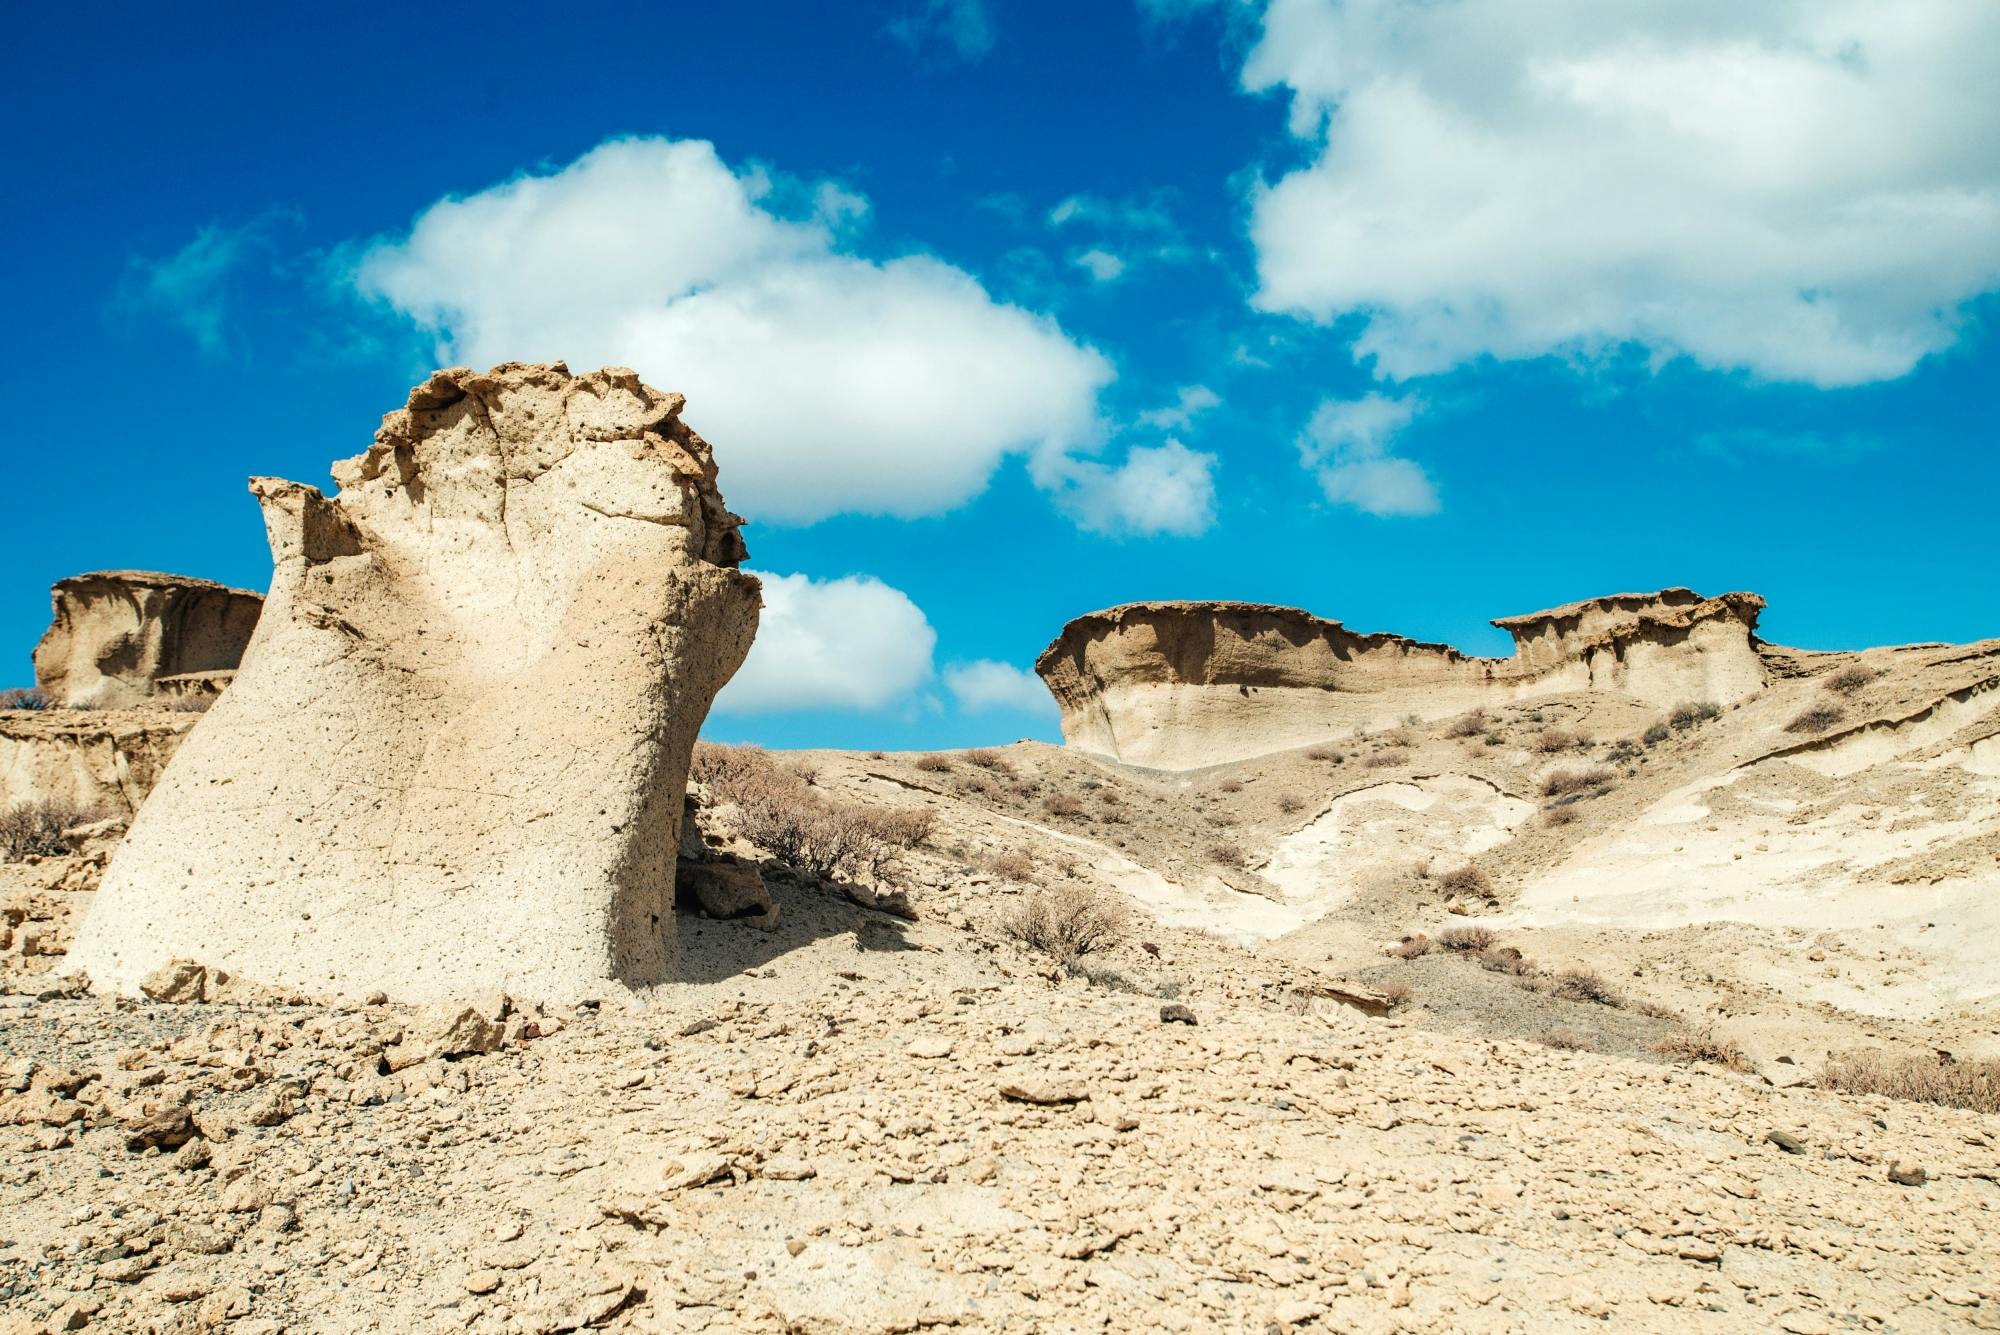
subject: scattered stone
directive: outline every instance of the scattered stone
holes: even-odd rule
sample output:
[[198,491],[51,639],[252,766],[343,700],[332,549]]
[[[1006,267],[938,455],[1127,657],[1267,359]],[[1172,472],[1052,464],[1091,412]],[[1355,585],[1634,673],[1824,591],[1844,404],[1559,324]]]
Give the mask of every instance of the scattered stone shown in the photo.
[[1159,1008],[1159,1018],[1162,1023],[1172,1023],[1193,1026],[1198,1023],[1195,1013],[1187,1006],[1178,1002],[1168,1002]]
[[1782,1130],[1773,1129],[1767,1132],[1766,1140],[1788,1154],[1801,1155],[1806,1152],[1806,1147],[1802,1142]]
[[1003,1098],[1013,1101],[1039,1105],[1068,1105],[1086,1100],[1089,1096],[1085,1090],[1072,1082],[1052,1077],[1026,1076],[1013,1081],[1002,1083],[999,1087],[999,1092]]
[[1927,1171],[1921,1164],[1892,1161],[1888,1171],[1888,1179],[1895,1184],[1908,1187],[1923,1187],[1928,1179]]

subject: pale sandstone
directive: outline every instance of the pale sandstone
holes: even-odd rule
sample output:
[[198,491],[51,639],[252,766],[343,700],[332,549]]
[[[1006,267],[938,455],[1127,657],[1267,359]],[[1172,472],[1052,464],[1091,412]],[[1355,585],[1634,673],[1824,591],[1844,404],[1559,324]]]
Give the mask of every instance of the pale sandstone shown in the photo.
[[217,694],[239,662],[257,624],[263,596],[201,579],[144,571],[100,571],[60,580],[52,589],[52,623],[33,653],[38,686],[53,707],[122,708],[144,705],[165,698],[205,698]]
[[403,999],[442,1000],[488,988],[561,1001],[651,985],[669,975],[673,951],[673,876],[689,747],[714,695],[742,661],[757,623],[758,584],[740,571],[739,521],[722,506],[708,445],[679,419],[682,397],[655,392],[622,368],[572,376],[564,366],[507,364],[488,372],[440,371],[384,420],[373,447],[333,468],[340,492],[256,478],[275,564],[270,597],[235,682],[187,740],[115,858],[74,954],[99,986],[128,992],[159,963],[181,955],[269,985],[357,997],[380,988]]

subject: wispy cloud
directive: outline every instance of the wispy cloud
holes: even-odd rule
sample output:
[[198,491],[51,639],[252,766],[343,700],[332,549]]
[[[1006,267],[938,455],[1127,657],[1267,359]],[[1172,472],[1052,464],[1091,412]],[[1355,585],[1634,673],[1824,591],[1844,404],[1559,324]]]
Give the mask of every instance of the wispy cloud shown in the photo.
[[299,216],[290,210],[270,210],[236,226],[217,222],[203,227],[190,242],[166,258],[131,257],[114,302],[123,311],[163,318],[181,327],[206,356],[221,357],[235,346],[237,290],[247,268],[272,263],[276,253],[274,232],[299,224]]
[[1437,513],[1441,506],[1434,486],[1422,465],[1394,453],[1395,438],[1420,414],[1423,405],[1414,396],[1395,398],[1372,392],[1357,400],[1323,400],[1297,441],[1302,465],[1315,475],[1328,500],[1380,517],[1415,517]]
[[997,41],[997,26],[988,0],[915,0],[905,11],[887,24],[887,30],[896,40],[920,55],[947,53],[961,61],[974,64],[990,53]]

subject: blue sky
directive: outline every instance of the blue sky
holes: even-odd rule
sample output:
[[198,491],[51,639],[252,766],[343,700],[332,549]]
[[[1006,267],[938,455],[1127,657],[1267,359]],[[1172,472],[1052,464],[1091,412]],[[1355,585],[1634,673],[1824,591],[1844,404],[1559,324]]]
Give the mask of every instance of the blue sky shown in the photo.
[[25,680],[54,579],[93,568],[157,568],[263,588],[269,558],[244,478],[269,473],[318,484],[435,363],[564,357],[577,369],[618,361],[687,396],[771,593],[762,646],[708,731],[777,745],[936,746],[1058,735],[1026,667],[1071,615],[1135,598],[1228,597],[1292,603],[1351,624],[1504,653],[1487,619],[1601,593],[1677,584],[1765,593],[1770,638],[1815,648],[2000,634],[1993,514],[2000,373],[2000,11],[1972,0],[1788,4],[1159,0],[1081,5],[989,0],[884,0],[882,4],[595,7],[586,21],[522,7],[48,6],[13,13],[0,84],[14,196],[6,212],[8,465],[0,490],[0,683]]

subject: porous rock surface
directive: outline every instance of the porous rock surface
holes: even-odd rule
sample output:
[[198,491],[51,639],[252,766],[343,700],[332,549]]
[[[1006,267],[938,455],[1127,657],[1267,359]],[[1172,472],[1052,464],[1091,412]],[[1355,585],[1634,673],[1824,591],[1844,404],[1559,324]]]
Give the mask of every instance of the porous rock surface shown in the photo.
[[235,682],[181,747],[114,860],[73,956],[99,988],[130,992],[159,965],[183,957],[268,985],[327,995],[390,994],[404,1000],[453,999],[487,987],[561,1001],[659,982],[671,962],[674,865],[689,748],[715,694],[744,659],[756,626],[760,587],[742,571],[739,521],[723,507],[709,446],[678,418],[684,398],[648,388],[628,369],[573,375],[563,366],[507,363],[483,374],[461,368],[438,372],[385,419],[370,449],[333,467],[338,494],[279,479],[255,478],[275,565],[270,597]]
[[143,571],[100,571],[60,580],[51,590],[52,623],[33,653],[38,686],[52,707],[111,708],[142,706],[161,698],[203,697],[215,694],[237,666],[258,622],[263,596],[201,579]]
[[1385,633],[1363,634],[1298,609],[1246,602],[1180,601],[1131,603],[1074,619],[1035,664],[1061,708],[1066,743],[1114,759],[1164,769],[1191,769],[1308,744],[1356,728],[1380,727],[1413,716],[1427,720],[1534,696],[1608,690],[1663,708],[1685,698],[1731,703],[1761,690],[1765,677],[1754,631],[1765,600],[1747,592],[1706,598],[1683,587],[1653,593],[1611,595],[1492,623],[1513,635],[1517,652],[1507,659],[1470,657],[1450,647]]
[[142,709],[26,710],[0,712],[0,808],[47,800],[71,803],[83,811],[104,815],[129,815],[136,811],[164,770],[185,734],[201,716],[197,713],[155,707]]

